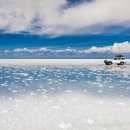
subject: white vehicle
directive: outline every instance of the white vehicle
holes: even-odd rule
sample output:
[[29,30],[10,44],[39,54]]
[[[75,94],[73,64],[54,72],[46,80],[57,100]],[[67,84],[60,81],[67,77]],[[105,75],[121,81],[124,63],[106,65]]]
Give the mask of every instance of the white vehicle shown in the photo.
[[116,55],[114,59],[110,60],[104,60],[104,63],[107,65],[117,64],[118,65],[124,65],[126,63],[125,58],[123,55]]

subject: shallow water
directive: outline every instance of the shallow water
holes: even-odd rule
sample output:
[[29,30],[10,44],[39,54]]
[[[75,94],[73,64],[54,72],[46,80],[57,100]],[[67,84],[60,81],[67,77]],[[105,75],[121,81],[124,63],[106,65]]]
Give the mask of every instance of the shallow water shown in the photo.
[[102,64],[89,64],[87,63],[82,65],[77,65],[73,64],[69,65],[64,64],[60,65],[51,64],[45,65],[24,65],[12,64],[0,65],[0,125],[0,129],[5,130],[44,130],[42,129],[48,130],[69,129],[80,130],[78,129],[87,130],[125,130],[129,130],[130,128],[130,65],[120,66],[106,66]]
[[45,93],[50,94],[54,94],[63,93],[69,89],[69,90],[73,91],[77,91],[81,93],[85,93],[94,96],[122,96],[129,97],[130,95],[130,75],[128,71],[130,70],[130,66],[126,65],[127,66],[111,66],[97,65],[99,64],[93,65],[89,65],[85,64],[87,65],[81,65],[77,66],[73,65],[46,65],[24,66],[11,65],[7,66],[0,66],[0,95],[3,97],[7,97],[11,96],[20,97],[24,95],[29,95],[29,93],[40,94]]

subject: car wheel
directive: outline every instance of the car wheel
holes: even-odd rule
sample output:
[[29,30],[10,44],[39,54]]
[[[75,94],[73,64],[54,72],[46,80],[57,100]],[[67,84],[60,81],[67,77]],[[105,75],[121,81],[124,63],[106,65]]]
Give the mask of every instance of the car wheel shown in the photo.
[[105,65],[109,65],[109,62],[105,62]]
[[109,61],[109,65],[112,65],[112,63],[113,62]]
[[120,65],[124,65],[124,62],[121,62]]

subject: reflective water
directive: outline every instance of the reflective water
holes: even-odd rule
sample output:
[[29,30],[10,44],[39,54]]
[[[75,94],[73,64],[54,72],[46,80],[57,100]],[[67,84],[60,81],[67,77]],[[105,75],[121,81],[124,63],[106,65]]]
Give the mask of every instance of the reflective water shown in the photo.
[[83,65],[57,65],[50,64],[46,65],[19,65],[15,64],[7,65],[0,65],[0,129],[3,130],[44,130],[42,129],[51,130],[63,130],[61,129],[78,130],[80,129],[85,130],[123,130],[129,130],[130,128],[130,65],[120,66],[106,66],[102,64],[89,64],[87,63]]
[[22,96],[27,94],[27,95],[32,93],[35,94],[40,94],[44,93],[51,94],[57,94],[60,92],[64,92],[68,90],[79,91],[82,93],[84,93],[96,96],[126,96],[130,96],[130,67],[129,65],[125,66],[111,66],[97,65],[99,64],[93,65],[86,65],[88,64],[80,66],[70,65],[64,65],[60,66],[56,65],[49,65],[27,66],[17,66],[13,65],[9,66],[0,66],[0,95],[3,96]]

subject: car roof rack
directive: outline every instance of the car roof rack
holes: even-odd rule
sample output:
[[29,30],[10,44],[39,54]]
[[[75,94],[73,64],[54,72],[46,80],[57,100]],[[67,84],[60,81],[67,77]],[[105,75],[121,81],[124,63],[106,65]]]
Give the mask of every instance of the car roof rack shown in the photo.
[[117,55],[114,57],[125,57],[122,55]]

